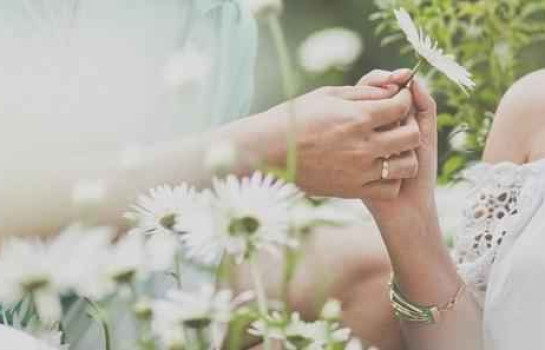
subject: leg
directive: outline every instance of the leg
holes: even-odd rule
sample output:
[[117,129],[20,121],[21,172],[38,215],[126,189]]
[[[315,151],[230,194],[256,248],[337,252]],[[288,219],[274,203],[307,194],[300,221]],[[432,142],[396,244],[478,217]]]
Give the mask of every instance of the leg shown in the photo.
[[[379,234],[370,223],[365,227],[355,227],[317,232],[304,247],[303,258],[300,262],[289,290],[289,301],[292,308],[301,313],[305,319],[311,320],[316,318],[325,300],[331,297],[339,299],[343,305],[342,317],[345,325],[351,328],[356,336],[371,342],[384,350],[392,350],[401,349],[401,337],[399,327],[392,314],[387,292],[391,268],[386,252]],[[276,263],[275,257],[264,255],[260,257],[261,272],[266,278],[268,298],[280,298],[281,293],[282,269],[281,263]],[[252,288],[248,266],[242,266],[237,274],[235,290],[243,291]]]

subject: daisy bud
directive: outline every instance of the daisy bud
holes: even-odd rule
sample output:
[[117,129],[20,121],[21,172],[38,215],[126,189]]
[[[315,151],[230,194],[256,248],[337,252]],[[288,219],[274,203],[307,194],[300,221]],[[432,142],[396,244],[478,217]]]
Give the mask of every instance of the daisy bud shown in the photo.
[[187,88],[202,84],[206,78],[211,69],[211,59],[190,46],[188,48],[172,55],[169,59],[164,69],[164,79],[167,85],[173,88]]
[[458,151],[463,151],[467,150],[468,142],[468,134],[466,131],[457,129],[459,130],[454,130],[454,131],[451,135],[449,142],[452,149]]
[[81,180],[76,183],[72,191],[72,200],[75,205],[80,206],[92,206],[100,204],[106,196],[107,192],[107,188],[105,182],[101,180]]
[[323,307],[321,313],[321,318],[325,320],[336,320],[340,319],[341,315],[342,309],[340,301],[339,301],[335,299],[329,299]]
[[298,53],[299,59],[299,63],[305,71],[315,74],[322,74],[334,69],[343,70],[356,62],[363,52],[363,42],[359,34],[351,30],[343,28],[331,28],[316,32],[307,38],[301,46]]
[[137,319],[145,321],[150,320],[152,316],[152,310],[151,305],[149,301],[144,299],[139,301],[133,306],[133,310],[135,315]]
[[224,175],[230,172],[230,170],[236,162],[237,156],[237,151],[235,147],[231,142],[225,141],[220,141],[212,144],[209,148],[206,154],[205,159],[205,164],[206,168],[215,174],[220,175]]
[[262,18],[271,15],[277,15],[282,12],[283,6],[282,0],[247,0],[251,13],[257,18]]

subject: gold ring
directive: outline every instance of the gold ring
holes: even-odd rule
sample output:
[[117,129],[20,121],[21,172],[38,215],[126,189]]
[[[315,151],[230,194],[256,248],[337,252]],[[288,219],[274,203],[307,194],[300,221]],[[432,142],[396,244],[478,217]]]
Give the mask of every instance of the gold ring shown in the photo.
[[381,179],[384,180],[388,179],[390,172],[390,164],[388,158],[386,158],[382,160],[382,164]]

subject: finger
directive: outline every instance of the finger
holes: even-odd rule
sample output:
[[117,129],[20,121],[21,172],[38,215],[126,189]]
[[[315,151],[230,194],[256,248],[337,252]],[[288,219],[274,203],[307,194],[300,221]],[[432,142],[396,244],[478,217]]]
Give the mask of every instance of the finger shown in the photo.
[[394,85],[397,89],[397,87],[405,85],[412,76],[412,71],[409,69],[404,68],[393,71],[394,72],[383,70],[374,70],[369,73],[360,79],[357,85],[366,85],[378,87],[385,87],[389,85]]
[[390,83],[392,83],[398,86],[405,86],[408,82],[413,76],[413,71],[409,69],[403,68],[397,70],[393,72],[391,77],[390,79]]
[[408,89],[404,89],[390,99],[363,101],[357,102],[363,113],[368,119],[368,126],[373,129],[374,129],[401,121],[407,118],[408,115],[413,103],[411,94]]
[[370,72],[364,76],[358,81],[357,85],[365,85],[379,87],[383,87],[389,83],[393,73],[389,71],[377,69]]
[[412,179],[417,176],[419,167],[418,158],[415,151],[409,151],[397,156],[388,159],[389,165],[389,171],[387,177],[388,180],[393,180]]
[[397,91],[397,88],[395,92],[391,89],[384,89],[371,86],[345,86],[341,87],[337,87],[331,88],[329,93],[334,96],[344,99],[353,101],[362,100],[376,100],[387,99],[393,97]]
[[[377,181],[412,179],[417,175],[418,169],[418,159],[415,151],[408,151],[400,155],[394,156],[387,159],[385,158],[377,158],[373,163],[366,173],[366,175],[363,183],[368,184]],[[385,162],[387,162],[388,169],[387,174],[384,173]],[[383,178],[385,174],[387,178]]]
[[402,184],[402,180],[385,180],[381,181],[377,181],[369,183],[365,185],[361,188],[361,198],[365,200],[371,199],[372,200],[392,200],[398,197],[401,189]]
[[392,129],[373,133],[371,139],[378,149],[378,155],[382,157],[398,154],[418,148],[420,146],[421,138],[420,129],[415,117],[411,116],[407,120],[405,124]]
[[412,85],[411,90],[413,94],[414,104],[417,111],[426,115],[435,115],[436,111],[436,105],[435,101],[429,92],[422,83],[418,79],[414,79],[414,83]]
[[[371,179],[366,179],[366,183],[370,183],[375,181],[396,180],[411,179],[415,178],[418,172],[418,167],[419,165],[417,156],[415,151],[408,151],[400,155],[394,156],[387,159],[383,158],[379,158],[375,160],[372,166]],[[388,170],[386,174],[384,172],[385,161],[387,164]],[[385,174],[386,178],[383,178]]]

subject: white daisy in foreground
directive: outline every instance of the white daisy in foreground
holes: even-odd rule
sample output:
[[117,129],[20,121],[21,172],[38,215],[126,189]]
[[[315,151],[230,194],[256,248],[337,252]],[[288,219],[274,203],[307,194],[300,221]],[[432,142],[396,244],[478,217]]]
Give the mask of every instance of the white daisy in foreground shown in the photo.
[[106,276],[114,283],[120,285],[128,285],[139,279],[144,278],[149,271],[147,266],[148,262],[145,247],[145,239],[142,235],[135,233],[124,235],[115,245],[111,247],[106,268]]
[[283,7],[283,0],[246,0],[246,1],[251,12],[255,17],[263,17],[272,14],[278,14],[282,11]]
[[429,63],[433,67],[447,76],[451,80],[457,84],[463,90],[472,89],[476,86],[472,79],[471,74],[467,69],[456,62],[453,57],[445,54],[441,48],[420,28],[416,26],[408,12],[401,7],[399,10],[394,10],[394,14],[401,29],[406,36],[409,42],[420,57]]
[[231,315],[231,311],[235,305],[232,298],[232,294],[230,290],[215,291],[212,286],[207,285],[195,292],[188,292],[177,290],[168,291],[165,299],[152,302],[152,329],[155,335],[166,345],[173,343],[183,343],[187,334],[182,330],[187,329],[201,329],[208,328],[211,332],[212,344],[220,343],[222,330],[230,320]]
[[26,240],[18,238],[10,238],[3,242],[0,252],[0,303],[9,308],[27,296],[32,296],[33,301],[40,319],[43,323],[50,324],[59,321],[61,316],[61,308],[59,292],[59,287],[55,282],[55,271],[62,266],[55,266],[49,253],[47,244],[39,240]]
[[176,232],[174,229],[179,220],[185,219],[189,214],[198,199],[198,194],[194,189],[186,184],[175,187],[166,186],[161,186],[150,190],[148,195],[143,195],[139,196],[137,204],[131,208],[133,211],[125,214],[125,217],[133,221],[137,224],[137,230],[147,235],[160,234],[168,234]]
[[350,336],[350,330],[347,328],[341,328],[339,324],[322,321],[310,322],[303,321],[298,313],[293,313],[286,325],[280,314],[274,314],[266,320],[261,319],[253,323],[248,332],[253,335],[261,337],[267,336],[272,339],[281,340],[287,350],[310,350],[327,349],[331,343],[340,344],[348,341]]
[[109,255],[109,251],[114,234],[109,227],[85,228],[78,225],[74,225],[67,228],[48,244],[49,255],[54,262],[55,269],[53,273],[55,283],[63,293],[74,291],[79,295],[93,299],[93,300],[101,298],[110,292],[110,285],[102,278],[103,272],[106,267]]
[[346,210],[339,210],[339,208],[334,202],[328,201],[321,203],[312,203],[309,199],[303,198],[296,203],[290,211],[290,227],[292,232],[299,236],[311,234],[317,229],[321,227],[338,227],[352,224],[357,221],[357,217],[351,213],[346,212]]
[[319,31],[313,34],[304,41],[299,50],[299,64],[308,72],[317,74],[324,73],[332,69],[345,69],[354,63],[361,55],[363,51],[363,43],[361,37],[355,32],[351,30],[343,28],[331,28]]
[[333,299],[329,299],[324,305],[321,310],[320,317],[325,320],[339,320],[341,317],[342,310],[342,306],[339,300]]
[[213,211],[208,223],[195,223],[209,227],[200,231],[190,232],[184,237],[189,256],[196,257],[219,258],[224,253],[232,255],[238,263],[248,258],[256,251],[262,249],[274,252],[281,246],[293,246],[298,243],[289,235],[289,210],[300,197],[301,193],[295,186],[276,179],[271,175],[264,175],[257,171],[250,177],[239,179],[234,176],[229,176],[224,180],[214,179],[211,203]]
[[2,350],[59,350],[59,348],[55,348],[50,346],[46,343],[39,340],[30,335],[19,330],[14,329],[0,324],[0,334],[1,346]]

